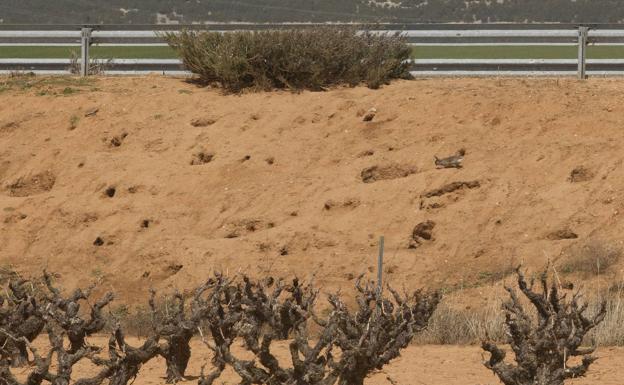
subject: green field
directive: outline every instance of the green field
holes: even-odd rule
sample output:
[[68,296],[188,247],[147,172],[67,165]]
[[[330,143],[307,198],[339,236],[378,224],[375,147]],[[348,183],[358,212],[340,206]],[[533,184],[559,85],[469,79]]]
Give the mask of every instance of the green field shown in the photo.
[[[414,48],[413,57],[419,59],[432,59],[436,58],[461,59],[520,59],[524,58],[541,59],[573,59],[577,57],[577,48],[572,46],[501,46],[497,47],[489,46],[422,46]],[[175,53],[170,47],[136,46],[114,46],[98,47],[91,47],[91,56],[97,58],[154,58],[163,59],[176,57]],[[59,46],[51,47],[27,46],[15,46],[11,47],[0,47],[0,58],[69,58],[72,52],[80,53],[80,47]],[[588,57],[598,59],[624,59],[624,46],[589,46],[588,51]]]

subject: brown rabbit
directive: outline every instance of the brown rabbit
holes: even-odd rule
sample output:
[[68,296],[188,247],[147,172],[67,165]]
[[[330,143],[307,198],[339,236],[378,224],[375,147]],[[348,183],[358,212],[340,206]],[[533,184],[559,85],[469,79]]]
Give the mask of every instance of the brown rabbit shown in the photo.
[[462,149],[458,150],[456,154],[445,158],[441,159],[434,155],[435,164],[437,169],[446,168],[462,168],[462,163],[465,155],[465,151],[462,147]]

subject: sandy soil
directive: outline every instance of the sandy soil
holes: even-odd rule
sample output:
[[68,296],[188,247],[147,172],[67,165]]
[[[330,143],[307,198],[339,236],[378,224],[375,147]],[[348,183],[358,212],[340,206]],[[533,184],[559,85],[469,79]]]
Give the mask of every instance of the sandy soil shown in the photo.
[[[374,271],[378,235],[386,236],[386,277],[391,283],[444,288],[479,287],[506,276],[512,264],[543,265],[547,256],[564,260],[566,247],[593,238],[621,245],[624,180],[623,158],[624,82],[617,80],[428,80],[399,82],[375,92],[365,88],[340,89],[319,93],[261,93],[229,96],[176,79],[155,77],[107,78],[78,83],[57,81],[0,92],[0,260],[27,274],[46,268],[59,273],[66,288],[100,279],[119,293],[120,301],[141,301],[149,288],[187,288],[204,280],[213,270],[314,278],[328,290],[349,284],[355,274]],[[417,249],[408,248],[414,226],[429,219],[435,222],[432,240],[423,240]],[[434,156],[449,156],[462,147],[466,152],[463,169],[435,169]],[[480,182],[478,186],[426,199],[422,194],[453,182]],[[577,239],[550,239],[549,234],[566,228],[578,235]],[[372,122],[362,122],[362,114],[374,106],[378,112]],[[571,182],[571,170],[582,166],[581,173]]]
[[[39,273],[43,267],[58,273],[66,289],[100,280],[102,289],[115,289],[120,303],[143,303],[149,286],[163,290],[192,288],[215,270],[261,275],[296,276],[314,280],[327,291],[351,285],[354,275],[374,272],[378,236],[386,236],[386,279],[396,286],[464,289],[464,301],[485,303],[500,291],[488,292],[488,286],[507,276],[511,266],[521,262],[533,268],[543,266],[548,256],[563,264],[571,247],[592,239],[619,248],[623,231],[624,83],[620,80],[427,80],[396,83],[377,91],[359,88],[295,94],[286,92],[228,95],[166,77],[93,79],[87,82],[51,81],[27,87],[19,84],[0,90],[0,268],[10,265],[25,275]],[[477,347],[410,347],[401,358],[366,383],[389,384],[388,375],[398,384],[498,384],[497,380],[481,366],[481,353]],[[618,372],[624,349],[604,348],[590,377],[574,384],[621,384]],[[462,169],[436,169],[433,158],[451,155],[462,147],[466,152]],[[414,226],[429,220],[435,222],[431,240],[420,239],[416,249],[409,248]],[[163,362],[148,364],[137,384],[162,384]],[[469,182],[456,191],[429,198],[426,193],[454,182]],[[611,283],[620,276],[620,261],[603,278]],[[362,115],[374,106],[378,111],[372,122],[362,122]],[[201,360],[193,360],[190,375],[198,375]],[[224,383],[235,383],[231,372]]]
[[[425,346],[409,346],[401,356],[381,371],[375,373],[365,381],[365,385],[496,385],[500,384],[497,378],[481,364],[484,359],[481,349],[471,346]],[[596,353],[599,359],[591,368],[588,377],[570,380],[569,384],[580,385],[598,384],[603,385],[618,385],[622,384],[620,367],[624,354],[624,348],[603,348]],[[210,369],[209,362],[210,354],[207,348],[196,339],[192,345],[192,356],[187,373],[187,380],[181,384],[196,384],[202,365],[207,364],[206,371]],[[165,383],[165,361],[159,357],[143,366],[134,384],[139,385],[160,385]],[[75,379],[93,376],[98,369],[87,361],[83,361],[74,368],[73,375]],[[227,369],[216,383],[226,385],[237,385],[240,379],[231,369]],[[284,345],[276,349],[276,356],[284,363],[288,362],[288,353]],[[107,339],[103,337],[90,338],[90,343],[105,347]],[[22,378],[27,374],[27,370],[22,369],[15,372]],[[128,343],[135,346],[141,343],[135,339],[128,339]],[[38,345],[45,345],[42,338]]]

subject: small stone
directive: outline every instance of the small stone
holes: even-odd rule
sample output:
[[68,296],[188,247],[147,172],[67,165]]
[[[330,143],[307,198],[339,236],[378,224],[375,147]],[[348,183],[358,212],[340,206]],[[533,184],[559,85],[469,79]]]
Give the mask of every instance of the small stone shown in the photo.
[[215,119],[207,118],[198,118],[191,121],[191,125],[194,127],[206,127],[214,124],[216,121]]
[[364,115],[363,120],[365,122],[369,122],[373,120],[376,115],[377,111],[376,108],[372,108]]
[[99,108],[95,107],[96,108],[91,108],[86,111],[84,116],[87,117],[95,116],[99,111]]

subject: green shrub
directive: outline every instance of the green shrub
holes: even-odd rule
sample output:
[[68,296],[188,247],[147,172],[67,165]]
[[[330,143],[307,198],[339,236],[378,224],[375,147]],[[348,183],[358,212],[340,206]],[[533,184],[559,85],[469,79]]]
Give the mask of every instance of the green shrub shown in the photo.
[[228,33],[184,31],[180,33],[168,33],[163,36],[182,59],[187,69],[198,75],[203,84],[216,84],[230,91],[236,92],[246,88],[265,90],[277,88],[320,90],[331,85],[344,84],[353,86],[364,83],[373,88],[377,88],[393,79],[410,78],[408,61],[412,50],[406,43],[405,37],[399,34],[373,34],[369,32],[359,33],[356,29],[324,27],[304,29],[250,32],[234,32]]

